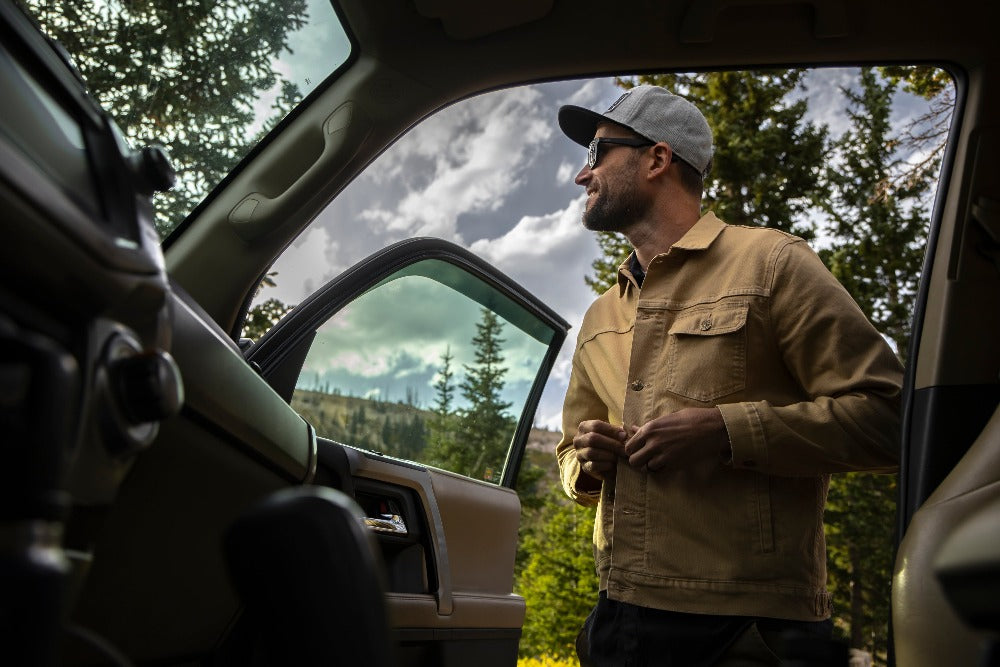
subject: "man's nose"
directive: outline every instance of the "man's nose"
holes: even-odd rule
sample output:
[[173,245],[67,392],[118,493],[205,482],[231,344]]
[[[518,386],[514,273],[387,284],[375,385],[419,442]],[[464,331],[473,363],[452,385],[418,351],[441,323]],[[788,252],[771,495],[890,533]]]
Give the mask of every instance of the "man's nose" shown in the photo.
[[584,165],[582,169],[578,173],[573,181],[578,185],[583,186],[590,180],[591,176],[591,171],[588,165]]

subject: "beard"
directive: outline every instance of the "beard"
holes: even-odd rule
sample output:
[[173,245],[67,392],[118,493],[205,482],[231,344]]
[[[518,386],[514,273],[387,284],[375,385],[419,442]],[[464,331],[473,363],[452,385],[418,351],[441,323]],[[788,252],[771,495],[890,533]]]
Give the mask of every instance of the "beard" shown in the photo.
[[650,206],[648,199],[643,199],[634,180],[620,177],[606,183],[602,189],[594,198],[589,208],[586,208],[582,216],[583,225],[587,230],[602,232],[623,232],[648,213]]

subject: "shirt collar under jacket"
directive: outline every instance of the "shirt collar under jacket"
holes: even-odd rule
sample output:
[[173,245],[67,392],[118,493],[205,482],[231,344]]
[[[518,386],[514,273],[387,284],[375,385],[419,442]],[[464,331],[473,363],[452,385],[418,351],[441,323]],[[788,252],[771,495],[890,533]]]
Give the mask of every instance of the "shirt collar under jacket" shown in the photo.
[[[689,251],[696,251],[708,249],[724,228],[725,224],[715,216],[713,212],[709,211],[705,214],[676,242],[672,245],[668,253],[675,249]],[[634,250],[629,256],[618,268],[619,297],[624,295],[630,282],[640,288],[642,279],[637,280],[631,271],[633,259],[635,255]]]

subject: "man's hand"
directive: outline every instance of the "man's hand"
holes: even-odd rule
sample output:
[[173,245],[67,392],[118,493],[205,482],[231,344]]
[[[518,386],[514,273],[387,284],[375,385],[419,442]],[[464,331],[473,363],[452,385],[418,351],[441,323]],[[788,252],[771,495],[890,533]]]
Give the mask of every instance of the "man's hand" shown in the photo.
[[625,456],[624,446],[626,438],[625,429],[600,420],[588,420],[580,423],[577,434],[573,441],[577,459],[581,465],[581,469],[588,475],[598,480],[604,480],[606,475],[615,470],[619,458]]
[[629,427],[629,437],[625,443],[624,451],[630,466],[655,471],[666,468],[673,470],[684,468],[704,460],[724,461],[729,456],[730,446],[727,430],[720,411],[716,408],[685,408],[677,412],[650,421],[641,427]]

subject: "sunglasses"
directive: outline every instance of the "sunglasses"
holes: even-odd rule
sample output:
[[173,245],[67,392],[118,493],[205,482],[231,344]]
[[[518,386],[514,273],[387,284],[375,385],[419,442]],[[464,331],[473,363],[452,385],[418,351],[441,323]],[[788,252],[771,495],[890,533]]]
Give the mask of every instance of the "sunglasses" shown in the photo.
[[587,164],[590,169],[594,169],[598,161],[600,148],[602,144],[609,145],[618,145],[632,147],[636,148],[654,145],[655,142],[645,139],[611,138],[599,137],[592,140],[589,145],[588,150]]

